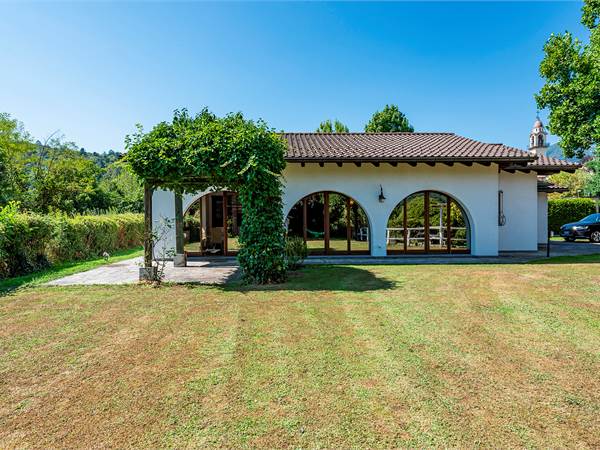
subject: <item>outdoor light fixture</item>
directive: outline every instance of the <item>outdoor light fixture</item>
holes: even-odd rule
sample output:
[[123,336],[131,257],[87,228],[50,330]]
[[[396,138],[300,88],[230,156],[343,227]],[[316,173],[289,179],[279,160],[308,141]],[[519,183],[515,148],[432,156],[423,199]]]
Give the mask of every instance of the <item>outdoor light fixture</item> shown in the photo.
[[378,197],[380,203],[383,203],[385,201],[386,197],[385,197],[383,192],[382,185],[380,185],[380,193]]
[[498,193],[498,225],[503,227],[506,223],[506,218],[504,214],[504,194],[503,190],[499,190]]

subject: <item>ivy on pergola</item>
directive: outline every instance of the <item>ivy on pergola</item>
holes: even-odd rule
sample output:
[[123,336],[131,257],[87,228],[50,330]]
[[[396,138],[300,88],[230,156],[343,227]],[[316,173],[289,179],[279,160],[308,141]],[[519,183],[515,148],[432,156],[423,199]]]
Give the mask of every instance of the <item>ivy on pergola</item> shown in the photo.
[[285,278],[286,271],[282,203],[282,173],[285,166],[284,156],[286,149],[285,142],[262,121],[255,122],[244,119],[242,113],[230,114],[221,119],[205,109],[193,117],[185,110],[175,110],[172,122],[161,122],[146,134],[139,126],[136,133],[126,138],[126,160],[131,168],[145,183],[148,190],[159,188],[169,189],[178,194],[199,192],[211,187],[226,188],[237,192],[244,214],[239,237],[240,247],[238,259],[246,281],[257,283],[279,282]]

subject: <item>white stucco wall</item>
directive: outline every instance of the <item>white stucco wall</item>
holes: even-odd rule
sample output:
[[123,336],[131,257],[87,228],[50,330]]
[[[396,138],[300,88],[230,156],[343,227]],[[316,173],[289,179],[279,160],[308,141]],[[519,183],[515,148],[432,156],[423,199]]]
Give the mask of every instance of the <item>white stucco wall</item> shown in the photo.
[[537,186],[537,178],[535,173],[528,174],[519,172],[514,173],[500,172],[498,182],[498,188],[504,192],[504,214],[506,218],[506,222],[504,226],[499,227],[499,251],[536,251],[538,240],[538,209]]
[[[316,164],[307,164],[304,168],[297,164],[288,164],[284,174],[286,186],[284,193],[284,212],[286,216],[293,205],[306,195],[320,191],[335,191],[352,197],[361,205],[368,217],[371,229],[371,253],[375,256],[382,256],[386,254],[385,230],[389,216],[396,205],[410,194],[423,190],[434,190],[448,194],[460,203],[466,211],[471,225],[471,250],[473,255],[496,255],[498,251],[497,202],[498,179],[496,166],[487,167],[476,165],[469,167],[458,164],[451,167],[439,164],[434,167],[419,165],[415,167],[401,164],[396,167],[384,164],[377,168],[367,163],[358,168],[352,164],[344,164],[341,168],[334,164],[325,164],[324,168]],[[384,204],[377,201],[381,184],[386,198]]]
[[540,191],[537,195],[538,200],[537,204],[538,210],[537,216],[538,220],[538,244],[547,244],[548,224],[548,194]]
[[[285,186],[283,200],[285,218],[293,205],[305,196],[320,191],[333,191],[347,195],[355,199],[365,211],[370,223],[371,255],[382,256],[386,254],[385,230],[389,216],[396,205],[409,195],[417,191],[432,190],[448,194],[461,204],[468,216],[471,230],[471,254],[483,256],[497,255],[499,250],[528,251],[536,249],[539,235],[537,183],[535,174],[518,174],[499,173],[496,164],[487,167],[476,164],[470,167],[458,164],[451,167],[439,164],[433,167],[424,164],[414,167],[402,164],[395,167],[384,163],[379,168],[367,163],[358,168],[353,164],[344,164],[341,168],[334,164],[325,164],[324,168],[316,164],[307,164],[304,168],[299,164],[288,164],[284,174]],[[156,227],[161,217],[174,218],[174,196],[172,192],[157,190],[153,198],[153,218]],[[504,189],[506,225],[498,228],[498,189]],[[198,198],[207,192],[202,192],[195,195],[185,195],[183,201],[184,211]],[[167,238],[168,247],[175,248],[174,229]],[[378,199],[381,184],[386,200],[381,204]]]
[[[161,222],[164,219],[174,221],[175,217],[175,211],[174,192],[163,190],[156,190],[153,194],[153,224],[154,230],[158,230],[161,226]],[[164,246],[165,249],[174,251],[175,247],[175,231],[172,227],[169,232],[165,234],[165,238],[161,242],[157,243],[156,248],[161,248]],[[210,191],[209,190],[195,194],[187,194],[183,196],[183,209],[184,213],[195,200]]]

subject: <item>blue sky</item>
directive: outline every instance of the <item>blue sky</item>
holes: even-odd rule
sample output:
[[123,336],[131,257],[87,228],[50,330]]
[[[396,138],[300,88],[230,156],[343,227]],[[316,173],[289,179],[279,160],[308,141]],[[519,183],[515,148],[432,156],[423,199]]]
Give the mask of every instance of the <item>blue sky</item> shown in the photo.
[[339,118],[353,131],[361,131],[373,112],[392,102],[398,105],[418,131],[450,131],[480,140],[524,147],[537,110],[532,96],[543,84],[537,72],[544,42],[551,33],[570,30],[582,38],[586,36],[579,22],[580,2],[355,3],[112,3],[0,3],[2,69],[0,73],[0,110],[20,119],[35,137],[42,138],[59,129],[69,139],[91,151],[122,150],[124,137],[139,122],[146,128],[171,117],[174,108],[186,107],[194,113],[206,105],[218,115],[237,110],[252,118],[262,118],[279,131],[313,131],[324,118]]

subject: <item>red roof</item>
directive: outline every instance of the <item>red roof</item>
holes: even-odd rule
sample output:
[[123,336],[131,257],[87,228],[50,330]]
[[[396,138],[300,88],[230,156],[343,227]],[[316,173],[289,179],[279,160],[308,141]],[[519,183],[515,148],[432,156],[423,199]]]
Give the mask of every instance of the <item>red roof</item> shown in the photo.
[[517,170],[527,169],[532,170],[573,170],[579,166],[566,161],[545,157],[536,157],[525,151],[498,143],[486,143],[463,137],[452,133],[418,132],[361,133],[318,133],[281,133],[288,145],[286,160],[290,162],[469,162],[495,162],[519,166]]

